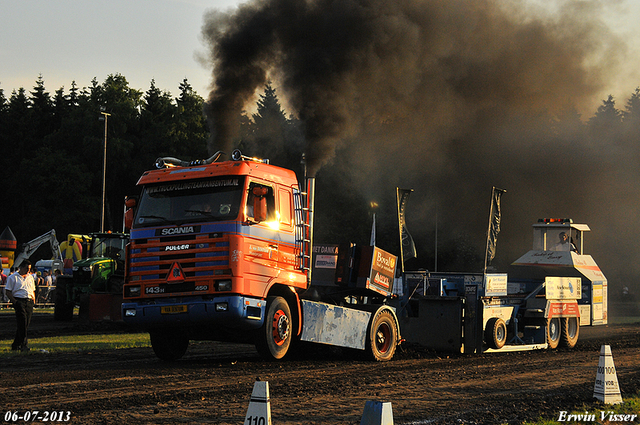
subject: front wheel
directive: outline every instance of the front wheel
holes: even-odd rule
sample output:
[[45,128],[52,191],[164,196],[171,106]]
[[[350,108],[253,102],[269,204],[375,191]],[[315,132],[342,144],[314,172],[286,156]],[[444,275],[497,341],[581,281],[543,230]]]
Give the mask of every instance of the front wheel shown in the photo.
[[156,331],[150,332],[150,339],[153,350],[157,357],[165,361],[174,361],[180,359],[185,354],[188,347],[189,341],[188,337],[182,332],[175,330],[160,330]]
[[383,310],[378,313],[373,320],[370,327],[367,343],[367,350],[374,361],[388,361],[392,359],[395,353],[396,347],[398,343],[398,333],[396,321],[394,317],[389,311]]
[[570,317],[568,318],[563,318],[561,323],[562,329],[562,334],[560,344],[564,347],[570,348],[574,348],[577,343],[579,336],[579,323],[577,317]]
[[271,296],[267,298],[267,311],[263,326],[258,330],[258,334],[256,342],[256,349],[262,357],[272,360],[278,360],[283,358],[288,352],[293,337],[292,332],[292,318],[289,305],[284,298],[277,296]]
[[547,343],[549,349],[556,349],[558,346],[560,341],[561,329],[560,319],[558,318],[547,319]]

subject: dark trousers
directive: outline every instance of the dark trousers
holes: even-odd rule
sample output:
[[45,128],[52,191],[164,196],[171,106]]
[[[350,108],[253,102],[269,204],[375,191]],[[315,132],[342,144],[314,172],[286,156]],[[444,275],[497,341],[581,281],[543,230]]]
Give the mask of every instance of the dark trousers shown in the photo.
[[27,332],[31,319],[35,302],[29,299],[16,299],[16,301],[13,305],[15,310],[15,314],[17,322],[17,326],[15,339],[12,345],[12,350],[17,350],[27,346],[28,343]]

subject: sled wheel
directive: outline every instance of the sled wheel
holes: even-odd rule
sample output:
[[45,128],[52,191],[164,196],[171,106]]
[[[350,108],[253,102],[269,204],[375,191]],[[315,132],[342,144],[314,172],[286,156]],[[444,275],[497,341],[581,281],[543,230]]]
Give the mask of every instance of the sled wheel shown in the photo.
[[486,325],[485,330],[485,342],[490,348],[495,349],[500,349],[505,345],[507,337],[507,330],[506,325],[503,319],[494,317],[489,320]]
[[577,317],[570,317],[568,318],[563,318],[561,323],[562,327],[561,333],[562,332],[560,344],[564,347],[570,348],[574,348],[577,343],[579,336],[579,323]]
[[377,314],[371,324],[369,332],[369,337],[367,343],[367,350],[374,361],[388,361],[393,358],[398,342],[398,335],[396,322],[394,316],[388,311],[383,310]]
[[256,344],[256,348],[261,356],[267,359],[272,360],[282,359],[288,353],[292,338],[292,320],[289,306],[285,299],[281,297],[274,296],[267,299],[267,312],[263,326],[259,330]]
[[174,361],[180,359],[185,354],[188,347],[189,341],[188,337],[182,332],[174,330],[166,330],[162,331],[158,331],[150,332],[150,338],[152,347],[154,352],[159,359],[166,361]]
[[547,320],[547,343],[549,349],[556,349],[559,345],[561,333],[561,324],[559,318],[553,318]]

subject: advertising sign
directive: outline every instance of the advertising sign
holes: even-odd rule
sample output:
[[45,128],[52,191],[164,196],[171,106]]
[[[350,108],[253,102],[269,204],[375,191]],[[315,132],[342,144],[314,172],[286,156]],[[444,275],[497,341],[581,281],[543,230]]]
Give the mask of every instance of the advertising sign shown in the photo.
[[313,247],[313,268],[312,272],[313,284],[320,285],[334,285],[335,277],[338,255],[338,245],[332,244],[315,244]]
[[504,274],[486,274],[485,281],[485,296],[507,296],[507,273]]
[[555,302],[547,301],[548,304],[547,309],[547,318],[560,317],[580,317],[580,313],[579,308],[577,302]]
[[578,299],[582,298],[582,289],[581,278],[575,277],[546,277],[545,282],[546,298],[551,300]]
[[395,275],[396,261],[397,257],[390,254],[376,247],[374,247],[373,255],[370,278],[375,284],[383,288],[387,291],[391,290],[392,285]]
[[397,257],[377,247],[363,247],[360,254],[361,258],[361,262],[358,275],[358,287],[364,287],[386,295],[392,292],[397,262]]

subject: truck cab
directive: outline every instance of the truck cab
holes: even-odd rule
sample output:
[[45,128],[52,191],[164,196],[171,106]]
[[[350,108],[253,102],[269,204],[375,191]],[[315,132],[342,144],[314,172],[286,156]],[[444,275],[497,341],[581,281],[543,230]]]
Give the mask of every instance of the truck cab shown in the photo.
[[131,225],[131,242],[127,256],[128,263],[124,289],[123,317],[125,322],[141,326],[150,332],[154,350],[159,357],[169,360],[181,357],[190,340],[205,339],[255,343],[261,353],[278,359],[286,353],[293,332],[297,332],[300,325],[297,315],[288,311],[298,305],[298,294],[307,289],[310,242],[307,212],[303,211],[303,198],[294,172],[237,153],[234,161],[218,162],[214,159],[185,163],[174,158],[163,158],[158,161],[158,169],[145,172],[138,183],[142,190]]

